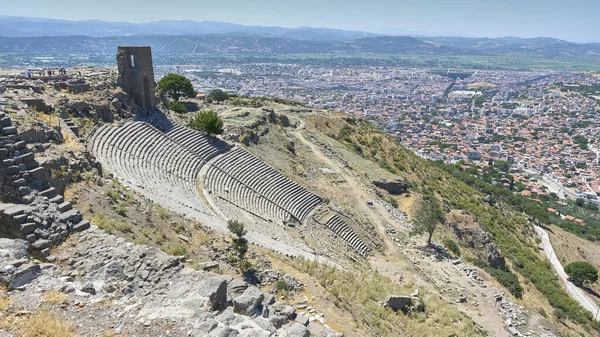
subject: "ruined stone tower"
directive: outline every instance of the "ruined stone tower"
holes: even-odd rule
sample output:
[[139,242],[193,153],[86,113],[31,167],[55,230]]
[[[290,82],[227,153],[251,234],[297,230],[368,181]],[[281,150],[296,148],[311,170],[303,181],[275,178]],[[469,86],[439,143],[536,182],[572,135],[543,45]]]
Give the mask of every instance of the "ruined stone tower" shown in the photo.
[[118,82],[125,92],[133,97],[136,105],[147,110],[156,108],[155,84],[154,77],[151,47],[147,46],[141,47],[127,47],[119,46],[117,54],[118,76]]

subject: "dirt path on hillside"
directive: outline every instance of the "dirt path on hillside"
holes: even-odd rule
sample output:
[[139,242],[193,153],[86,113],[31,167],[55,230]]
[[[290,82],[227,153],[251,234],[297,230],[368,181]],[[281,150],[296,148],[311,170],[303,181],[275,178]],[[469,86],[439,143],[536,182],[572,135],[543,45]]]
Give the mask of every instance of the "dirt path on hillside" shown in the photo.
[[318,146],[307,140],[302,133],[304,126],[303,122],[294,134],[304,145],[308,146],[316,157],[327,165],[346,181],[350,189],[355,200],[355,204],[359,207],[359,212],[367,216],[370,221],[374,224],[379,237],[383,239],[386,245],[386,251],[395,247],[391,240],[386,240],[385,229],[382,223],[387,217],[388,211],[381,205],[375,202],[371,207],[367,203],[368,200],[375,200],[375,196],[368,194],[356,179],[353,174],[347,171],[341,164],[322,153]]
[[[437,269],[445,274],[452,284],[457,286],[467,284],[469,279],[465,276],[456,274],[455,267],[448,262],[429,266],[426,262],[420,271],[415,270],[405,254],[399,251],[396,243],[385,233],[385,224],[399,231],[406,231],[398,221],[389,221],[389,213],[382,204],[376,203],[372,206],[367,205],[367,200],[376,200],[375,196],[369,194],[361,185],[353,174],[345,169],[342,164],[324,154],[317,145],[307,140],[303,133],[304,127],[303,122],[294,134],[304,145],[308,146],[317,158],[326,164],[346,181],[359,208],[358,211],[365,215],[374,224],[379,236],[383,240],[385,247],[383,253],[372,254],[369,258],[369,262],[373,268],[396,283],[403,283],[403,273],[409,272],[415,276],[417,287],[432,288],[432,278],[425,274],[436,275],[433,269]],[[489,299],[480,298],[478,302],[456,304],[457,309],[471,317],[478,324],[495,336],[506,337],[511,336],[506,330],[502,319],[497,310]],[[444,296],[449,301],[455,300]],[[473,293],[472,296],[481,295]]]

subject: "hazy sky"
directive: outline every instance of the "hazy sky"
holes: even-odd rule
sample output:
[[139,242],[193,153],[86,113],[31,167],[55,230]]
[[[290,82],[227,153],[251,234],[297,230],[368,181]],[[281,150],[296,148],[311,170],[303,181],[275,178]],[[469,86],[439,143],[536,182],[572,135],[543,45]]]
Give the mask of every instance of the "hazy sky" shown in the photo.
[[75,20],[97,19],[111,21],[145,22],[159,20],[202,20],[223,21],[252,25],[275,25],[287,27],[312,26],[361,30],[377,32],[442,35],[485,36],[490,37],[509,36],[532,37],[547,36],[580,42],[600,41],[600,0],[401,0],[368,0],[364,1],[350,0],[200,0],[0,0],[0,15],[45,17]]

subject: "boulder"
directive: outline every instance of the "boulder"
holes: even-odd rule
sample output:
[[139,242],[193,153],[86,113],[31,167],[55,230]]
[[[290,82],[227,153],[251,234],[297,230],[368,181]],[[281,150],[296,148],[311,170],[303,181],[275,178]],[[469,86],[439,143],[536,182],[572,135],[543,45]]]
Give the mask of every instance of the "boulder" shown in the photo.
[[373,184],[377,187],[385,190],[391,194],[394,195],[400,195],[407,192],[408,190],[408,186],[407,184],[404,180],[398,179],[392,181],[380,180],[373,181]]
[[12,258],[17,259],[23,259],[21,258],[29,259],[29,254],[28,252],[29,244],[27,241],[19,239],[14,239],[0,238],[0,249],[4,250],[8,252]]
[[233,299],[233,306],[234,312],[246,315],[251,315],[253,311],[261,305],[264,298],[264,293],[256,287],[251,286],[243,292],[243,294]]
[[293,319],[295,316],[296,312],[296,308],[293,306],[286,305],[280,302],[278,302],[272,305],[272,307],[273,311],[277,314],[288,318],[289,319]]
[[310,332],[307,327],[299,323],[295,323],[288,327],[286,331],[286,336],[289,337],[310,337]]
[[191,335],[193,337],[201,337],[205,336],[212,331],[218,326],[218,322],[216,320],[209,318],[200,324],[196,327],[195,328]]
[[201,282],[198,288],[200,295],[208,298],[211,306],[212,310],[217,310],[221,308],[227,301],[227,284],[226,280],[222,277],[218,276],[214,276],[206,279]]
[[284,325],[286,321],[286,317],[278,315],[271,315],[268,319],[269,323],[276,327],[275,328],[279,329]]
[[385,301],[384,307],[389,307],[389,308],[395,311],[406,311],[410,308],[411,304],[412,301],[418,299],[411,296],[388,296],[388,297]]
[[232,300],[234,298],[239,296],[248,288],[248,284],[245,282],[241,280],[235,279],[231,279],[228,283],[227,292],[227,296],[228,300]]
[[222,337],[234,337],[238,335],[239,333],[238,331],[233,329],[229,327],[222,327],[224,328],[214,330],[209,336]]
[[309,317],[305,315],[299,314],[298,314],[295,319],[295,322],[298,323],[303,324],[301,325],[307,326],[309,323]]
[[80,291],[86,293],[93,295],[97,294],[96,293],[96,290],[94,285],[90,282],[86,282],[81,288]]
[[32,281],[38,277],[41,272],[41,267],[37,264],[29,263],[22,266],[14,272],[13,276],[8,288],[11,290],[19,288],[28,284]]
[[207,262],[202,262],[198,264],[198,267],[203,270],[209,270],[213,268],[218,268],[219,266],[219,262],[217,261],[209,261]]

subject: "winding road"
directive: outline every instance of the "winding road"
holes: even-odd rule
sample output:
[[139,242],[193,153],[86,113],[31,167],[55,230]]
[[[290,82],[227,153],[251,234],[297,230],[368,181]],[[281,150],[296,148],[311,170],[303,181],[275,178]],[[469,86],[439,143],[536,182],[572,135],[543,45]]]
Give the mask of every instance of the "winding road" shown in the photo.
[[578,287],[568,280],[568,275],[564,272],[564,268],[558,258],[551,243],[548,233],[542,228],[538,226],[534,226],[537,233],[542,240],[543,248],[551,263],[555,269],[563,283],[565,283],[567,292],[584,307],[584,308],[593,313],[596,320],[600,320],[599,313],[600,309],[586,293],[584,290]]

